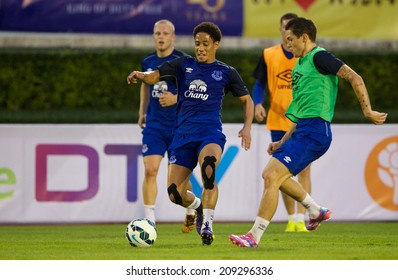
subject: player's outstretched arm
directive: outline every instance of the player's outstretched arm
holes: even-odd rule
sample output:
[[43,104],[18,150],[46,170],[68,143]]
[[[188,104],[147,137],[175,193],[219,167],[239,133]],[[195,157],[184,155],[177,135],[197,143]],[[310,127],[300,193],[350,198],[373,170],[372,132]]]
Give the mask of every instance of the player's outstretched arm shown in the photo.
[[239,131],[238,137],[242,138],[241,146],[246,150],[250,150],[251,140],[251,128],[253,120],[254,114],[254,104],[252,99],[250,95],[249,94],[244,96],[239,97],[243,105],[244,119],[244,124],[243,128]]
[[138,71],[134,71],[129,74],[127,78],[127,84],[136,83],[140,80],[145,83],[148,84],[154,84],[160,81],[160,75],[158,70],[154,70],[156,71],[142,72]]
[[337,76],[350,82],[351,85],[360,103],[362,111],[365,117],[373,123],[376,124],[383,124],[387,117],[387,113],[378,112],[372,110],[368,94],[367,89],[363,80],[362,77],[349,67],[348,65],[344,64],[337,73]]

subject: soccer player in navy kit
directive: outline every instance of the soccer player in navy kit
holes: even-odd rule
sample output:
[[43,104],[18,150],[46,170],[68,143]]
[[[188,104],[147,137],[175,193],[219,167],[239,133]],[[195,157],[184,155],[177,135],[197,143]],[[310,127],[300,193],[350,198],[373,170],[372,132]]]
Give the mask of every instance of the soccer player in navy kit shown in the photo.
[[[162,64],[157,70],[150,72],[133,71],[127,78],[127,83],[136,83],[138,79],[148,84],[153,84],[168,77],[176,77],[178,89],[177,122],[174,129],[174,136],[171,148],[170,167],[168,181],[168,191],[171,201],[186,208],[195,209],[197,215],[196,224],[197,230],[202,239],[202,244],[210,245],[214,239],[212,227],[214,212],[218,197],[218,188],[215,182],[216,169],[220,161],[226,139],[222,132],[221,113],[222,102],[226,93],[230,92],[242,102],[244,117],[243,127],[239,132],[238,136],[242,138],[242,147],[246,150],[250,149],[251,139],[251,128],[254,112],[254,105],[248,90],[237,71],[232,67],[216,59],[216,52],[220,44],[222,35],[218,26],[210,22],[203,22],[194,28],[195,57],[183,57]],[[198,162],[200,166],[203,186],[202,200],[186,189],[186,182]]]
[[[157,176],[161,161],[167,150],[169,156],[169,149],[172,139],[172,132],[176,119],[176,86],[173,80],[168,79],[152,85],[141,83],[140,94],[140,103],[138,125],[143,129],[142,150],[145,172],[142,188],[143,194],[145,217],[156,223],[155,210],[155,205],[157,194]],[[153,35],[156,51],[144,58],[141,63],[141,67],[143,71],[150,71],[165,62],[186,55],[186,54],[174,48],[175,30],[173,23],[168,20],[159,20],[154,24]],[[191,209],[187,209],[185,220],[182,226],[182,232],[187,233],[193,229],[195,218],[195,211]],[[192,189],[189,181],[187,181],[188,189]]]

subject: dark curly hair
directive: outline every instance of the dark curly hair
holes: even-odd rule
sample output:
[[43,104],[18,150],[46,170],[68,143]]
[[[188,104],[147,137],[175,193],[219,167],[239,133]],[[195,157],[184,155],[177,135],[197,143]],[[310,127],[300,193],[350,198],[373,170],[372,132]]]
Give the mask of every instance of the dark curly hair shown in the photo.
[[209,35],[216,43],[217,41],[219,42],[221,41],[222,35],[221,31],[217,25],[215,23],[211,22],[202,22],[194,28],[193,33],[194,38],[196,37],[197,33],[202,32],[209,34]]

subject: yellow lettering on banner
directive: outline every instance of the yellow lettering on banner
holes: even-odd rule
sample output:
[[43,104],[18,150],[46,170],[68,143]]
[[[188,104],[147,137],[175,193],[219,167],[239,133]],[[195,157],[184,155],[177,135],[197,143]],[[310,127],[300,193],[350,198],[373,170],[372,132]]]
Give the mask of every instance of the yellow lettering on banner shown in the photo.
[[290,12],[295,13],[302,17],[308,18],[314,21],[318,30],[318,38],[323,38],[379,40],[398,40],[398,0],[252,0],[248,1],[244,1],[244,37],[251,37],[280,38],[278,29],[280,17],[284,14]]

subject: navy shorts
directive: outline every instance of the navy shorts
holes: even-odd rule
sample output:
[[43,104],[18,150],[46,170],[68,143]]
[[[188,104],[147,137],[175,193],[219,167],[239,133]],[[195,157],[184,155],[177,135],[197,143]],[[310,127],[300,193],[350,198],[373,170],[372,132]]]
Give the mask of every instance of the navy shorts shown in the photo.
[[285,135],[286,131],[276,130],[271,130],[271,138],[272,142],[276,142],[281,140],[284,135]]
[[197,165],[200,152],[206,145],[211,144],[218,144],[223,151],[226,141],[226,137],[221,131],[217,131],[209,133],[203,133],[198,135],[188,134],[178,134],[174,136],[172,144],[170,148],[170,154],[169,163],[183,166],[193,171]]
[[332,135],[330,127],[330,123],[320,118],[313,118],[309,119],[300,119],[293,134],[278,150],[274,152],[273,157],[277,159],[288,168],[293,175],[297,175],[311,163],[323,155],[329,149],[332,139]]
[[170,155],[169,148],[171,144],[173,137],[171,130],[163,130],[145,127],[141,134],[143,134],[142,141],[142,152],[143,156],[155,155],[159,155],[164,156],[167,150],[169,156]]

